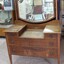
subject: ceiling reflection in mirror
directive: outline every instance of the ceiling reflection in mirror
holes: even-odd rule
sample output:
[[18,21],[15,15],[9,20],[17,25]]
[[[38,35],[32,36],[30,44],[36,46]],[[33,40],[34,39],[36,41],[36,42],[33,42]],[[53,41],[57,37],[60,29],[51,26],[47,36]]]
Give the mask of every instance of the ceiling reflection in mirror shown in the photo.
[[28,20],[30,22],[41,22],[46,21],[54,17],[54,0],[18,0],[18,8],[19,18],[26,20]]

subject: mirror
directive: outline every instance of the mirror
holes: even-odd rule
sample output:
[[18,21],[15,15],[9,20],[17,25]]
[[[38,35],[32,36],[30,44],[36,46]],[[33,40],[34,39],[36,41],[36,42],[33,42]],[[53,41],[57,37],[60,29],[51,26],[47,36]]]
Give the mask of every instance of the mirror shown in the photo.
[[54,9],[54,0],[18,0],[18,14],[20,19],[25,20],[29,22],[37,23],[41,22],[45,22],[53,18],[54,18],[55,14],[53,13],[55,12]]
[[19,0],[20,3],[24,2],[22,1],[24,0]]

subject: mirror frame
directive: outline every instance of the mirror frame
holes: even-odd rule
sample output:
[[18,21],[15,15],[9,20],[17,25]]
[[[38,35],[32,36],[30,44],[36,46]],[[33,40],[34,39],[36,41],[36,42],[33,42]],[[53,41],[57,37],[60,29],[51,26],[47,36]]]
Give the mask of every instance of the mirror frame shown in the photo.
[[28,20],[19,18],[19,14],[18,10],[19,12],[18,7],[18,0],[14,0],[14,7],[15,13],[14,11],[15,15],[15,20],[19,20],[27,23],[38,24],[44,23],[54,20],[58,20],[58,2],[57,1],[59,0],[54,0],[54,17],[45,21],[37,22],[29,22]]

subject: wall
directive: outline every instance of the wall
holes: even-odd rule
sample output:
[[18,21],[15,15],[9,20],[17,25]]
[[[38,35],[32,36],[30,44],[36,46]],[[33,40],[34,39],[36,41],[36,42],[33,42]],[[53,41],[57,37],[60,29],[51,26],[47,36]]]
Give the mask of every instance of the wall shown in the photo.
[[61,0],[61,6],[60,4],[61,7],[60,18],[62,22],[62,25],[64,25],[64,0]]

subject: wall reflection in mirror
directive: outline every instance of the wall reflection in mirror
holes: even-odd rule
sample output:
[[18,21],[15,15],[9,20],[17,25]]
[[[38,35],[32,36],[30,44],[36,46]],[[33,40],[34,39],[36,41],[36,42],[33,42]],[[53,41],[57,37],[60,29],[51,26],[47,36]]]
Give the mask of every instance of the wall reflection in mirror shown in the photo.
[[42,22],[50,19],[54,17],[54,0],[18,0],[18,8],[19,14],[19,18],[27,20],[30,22]]

